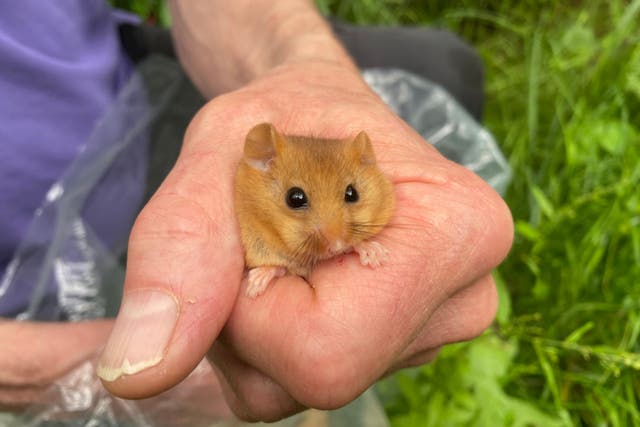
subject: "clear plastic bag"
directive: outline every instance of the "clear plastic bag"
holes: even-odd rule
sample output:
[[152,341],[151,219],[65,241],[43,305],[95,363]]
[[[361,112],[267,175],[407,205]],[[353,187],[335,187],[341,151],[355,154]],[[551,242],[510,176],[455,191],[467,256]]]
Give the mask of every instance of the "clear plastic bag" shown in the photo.
[[[28,231],[7,268],[0,284],[0,313],[5,300],[29,294],[28,305],[15,317],[25,320],[81,320],[107,316],[107,290],[115,287],[107,285],[111,277],[122,278],[122,269],[117,260],[123,251],[127,235],[126,229],[131,227],[143,196],[147,166],[147,135],[150,123],[162,106],[149,106],[142,77],[136,73],[96,126],[89,139],[62,177],[50,188],[41,206],[35,213]],[[86,213],[106,202],[95,197],[108,197],[118,211],[125,230],[108,243],[96,235],[95,228],[86,218]],[[126,212],[117,203],[118,199],[135,200]],[[96,191],[107,186],[110,191]]]
[[362,72],[365,81],[392,109],[441,153],[449,159],[468,168],[481,177],[499,193],[504,195],[511,178],[511,169],[491,134],[474,120],[458,102],[441,87],[406,71],[397,69],[369,69]]
[[[30,230],[0,282],[0,308],[4,298],[19,287],[29,288],[29,305],[19,313],[19,319],[56,320],[78,320],[115,315],[119,302],[124,274],[121,259],[125,250],[124,241],[105,244],[83,215],[92,199],[94,189],[103,181],[117,176],[141,203],[144,198],[144,174],[150,161],[150,169],[167,173],[179,151],[179,143],[150,156],[135,154],[153,149],[156,138],[180,141],[186,124],[202,102],[176,63],[166,59],[152,58],[142,65],[97,126],[90,140],[62,178],[53,185],[41,207],[35,214]],[[167,425],[241,425],[237,422],[215,421],[212,401],[200,408],[186,406],[193,398],[210,392],[212,373],[206,363],[201,363],[186,381],[169,392],[147,401],[124,401],[111,396],[103,389],[94,372],[94,361],[87,361],[53,385],[47,395],[47,403],[33,406],[18,418],[0,413],[0,423],[18,426],[58,425],[63,426],[112,426],[159,427]],[[490,134],[479,125],[442,89],[416,76],[400,70],[371,69],[363,72],[364,79],[397,113],[446,156],[473,170],[500,192],[504,192],[510,177],[510,170]],[[304,425],[313,416],[319,424],[305,425],[352,426],[388,426],[382,408],[370,390],[345,408],[327,413],[304,413],[275,425]],[[136,212],[124,212],[132,225]]]

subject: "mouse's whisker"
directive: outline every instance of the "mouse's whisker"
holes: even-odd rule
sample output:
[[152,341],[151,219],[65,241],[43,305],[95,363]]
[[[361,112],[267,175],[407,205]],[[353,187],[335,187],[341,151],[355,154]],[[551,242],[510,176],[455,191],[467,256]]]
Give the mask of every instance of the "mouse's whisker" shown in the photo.
[[381,228],[385,226],[387,224],[368,222],[351,222],[350,225],[354,227],[365,228]]
[[292,255],[294,259],[299,260],[304,254],[308,242],[308,238],[300,242],[294,250],[293,249]]
[[314,266],[316,257],[314,251],[315,236],[312,233],[299,244],[293,252],[293,258],[299,265],[310,266]]
[[384,226],[380,224],[370,223],[353,222],[349,224],[349,229],[352,235],[360,237],[368,238],[373,236],[379,232]]

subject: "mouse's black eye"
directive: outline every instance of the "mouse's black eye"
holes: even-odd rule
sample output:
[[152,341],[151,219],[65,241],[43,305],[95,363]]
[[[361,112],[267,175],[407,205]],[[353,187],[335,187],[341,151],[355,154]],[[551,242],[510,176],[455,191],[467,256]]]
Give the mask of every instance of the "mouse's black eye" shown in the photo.
[[288,191],[286,195],[286,202],[289,207],[293,209],[300,209],[308,207],[308,200],[306,195],[304,191],[300,188],[296,187],[291,187]]
[[350,184],[346,187],[345,192],[344,200],[348,203],[354,203],[358,201],[359,199],[359,195],[354,186]]

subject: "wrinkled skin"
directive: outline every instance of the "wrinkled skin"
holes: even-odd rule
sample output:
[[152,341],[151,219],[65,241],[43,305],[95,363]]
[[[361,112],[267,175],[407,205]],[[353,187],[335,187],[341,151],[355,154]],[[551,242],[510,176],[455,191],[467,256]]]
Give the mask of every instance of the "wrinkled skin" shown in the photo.
[[[169,388],[182,379],[206,355],[213,363],[232,411],[248,420],[274,420],[308,407],[334,408],[348,403],[386,373],[432,360],[441,345],[475,337],[492,322],[498,302],[490,271],[506,256],[512,240],[512,216],[500,197],[477,176],[442,157],[372,94],[353,69],[328,62],[277,67],[243,88],[213,99],[199,112],[188,129],[178,163],[136,220],[130,241],[125,296],[137,289],[160,289],[174,296],[181,312],[162,361],[155,366],[104,384],[112,392],[123,397],[144,397]],[[276,280],[261,297],[252,300],[240,292],[243,273],[243,253],[233,206],[233,179],[247,131],[259,122],[271,122],[285,134],[313,134],[328,138],[342,138],[365,129],[371,138],[380,167],[393,180],[398,204],[393,219],[379,237],[389,251],[389,262],[375,270],[361,266],[355,254],[340,256],[318,265],[309,278],[312,288],[299,277],[287,276]]]

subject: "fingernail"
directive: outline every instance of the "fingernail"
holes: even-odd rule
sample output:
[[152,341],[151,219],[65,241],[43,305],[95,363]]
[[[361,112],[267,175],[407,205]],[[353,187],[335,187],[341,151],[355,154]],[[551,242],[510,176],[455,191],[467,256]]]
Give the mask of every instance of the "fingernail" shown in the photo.
[[97,370],[98,376],[107,381],[113,381],[124,375],[132,375],[157,364],[163,359],[165,351],[174,330],[178,316],[178,305],[174,297],[165,292],[143,289],[126,294],[112,332],[99,363]]

